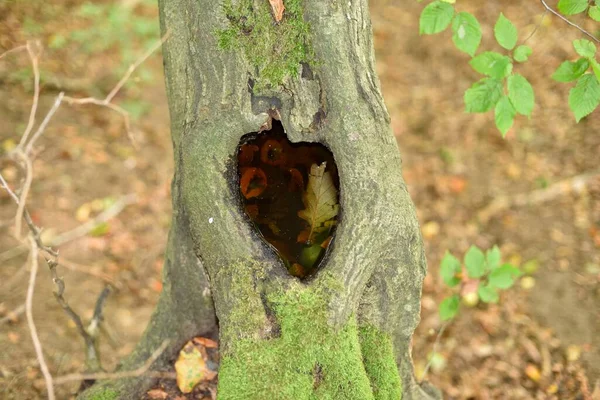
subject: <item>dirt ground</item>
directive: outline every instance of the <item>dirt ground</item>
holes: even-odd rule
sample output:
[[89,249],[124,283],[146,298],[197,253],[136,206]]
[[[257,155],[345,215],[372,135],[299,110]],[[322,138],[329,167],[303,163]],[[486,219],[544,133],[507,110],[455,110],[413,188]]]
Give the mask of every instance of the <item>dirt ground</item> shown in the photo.
[[[505,139],[494,129],[493,115],[471,115],[463,112],[462,93],[480,77],[468,65],[468,57],[454,48],[449,33],[428,37],[418,36],[418,16],[423,5],[413,1],[371,0],[378,73],[404,162],[403,172],[419,214],[430,266],[423,293],[422,320],[415,336],[413,354],[417,376],[421,376],[432,353],[434,358],[427,376],[450,399],[589,399],[600,394],[600,225],[600,111],[576,125],[566,105],[569,85],[554,82],[548,77],[561,62],[573,56],[569,41],[579,37],[575,30],[546,14],[538,2],[506,1],[460,1],[457,7],[475,13],[485,28],[482,48],[496,50],[491,27],[501,11],[517,24],[521,41],[540,25],[528,42],[534,52],[530,62],[516,68],[534,84],[537,104],[531,119],[520,117]],[[28,202],[35,223],[46,228],[45,239],[50,242],[95,217],[115,201],[133,193],[137,199],[114,218],[87,234],[70,235],[59,247],[64,266],[59,272],[67,284],[65,296],[74,309],[90,319],[97,296],[108,281],[119,288],[109,297],[100,349],[106,369],[113,369],[119,358],[130,352],[146,325],[161,289],[160,275],[171,210],[169,188],[172,170],[169,118],[163,82],[160,56],[154,54],[114,100],[132,111],[136,149],[127,138],[121,115],[99,106],[62,105],[36,146],[33,183]],[[38,1],[0,3],[0,53],[37,37],[46,48],[41,60],[42,86],[39,115],[44,115],[61,89],[73,96],[104,96],[119,79],[126,57],[143,53],[145,43],[133,36],[126,53],[121,41],[92,52],[68,35],[75,31],[95,32],[90,21],[78,14],[82,0],[62,0],[49,3]],[[10,235],[16,208],[4,190],[0,195],[0,399],[44,399],[44,387],[24,315],[18,313],[24,303],[28,277],[27,254]],[[503,295],[498,305],[462,308],[459,317],[446,328],[434,352],[436,334],[442,326],[436,309],[448,292],[439,276],[439,261],[447,249],[460,256],[473,244],[486,249],[497,243],[508,261],[528,267],[528,278]],[[84,358],[82,338],[53,297],[50,275],[42,265],[36,282],[33,312],[46,358],[54,377],[82,371]],[[31,69],[25,51],[0,59],[0,140],[3,152],[11,149],[25,129],[32,97]],[[596,174],[576,193],[560,190],[547,200],[528,205],[511,205],[482,219],[482,214],[495,199],[514,199],[584,174]],[[156,17],[156,5],[145,1],[124,1],[137,16]],[[21,176],[10,162],[0,163],[1,173],[14,185]],[[76,382],[56,387],[58,398],[70,398],[78,387]],[[101,28],[91,40],[109,41]]]

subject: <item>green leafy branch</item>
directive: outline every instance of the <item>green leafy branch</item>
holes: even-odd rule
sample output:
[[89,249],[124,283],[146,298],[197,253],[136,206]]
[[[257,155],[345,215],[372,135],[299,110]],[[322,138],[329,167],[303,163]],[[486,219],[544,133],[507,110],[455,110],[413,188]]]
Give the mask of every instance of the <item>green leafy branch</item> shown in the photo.
[[448,1],[437,0],[427,5],[421,13],[420,22],[420,34],[435,34],[443,31],[451,25],[453,33],[452,39],[456,47],[472,57],[470,64],[473,69],[486,77],[475,83],[464,93],[465,110],[470,113],[485,113],[494,109],[496,126],[504,136],[512,126],[517,113],[529,117],[534,109],[535,97],[533,88],[527,79],[522,75],[513,73],[514,61],[521,63],[526,62],[532,53],[532,49],[528,46],[523,45],[517,46],[518,32],[514,24],[501,14],[494,28],[494,36],[499,45],[511,53],[507,55],[492,51],[488,51],[475,55],[481,42],[482,36],[481,26],[476,17],[468,12],[456,12],[454,6]]
[[[423,10],[420,17],[420,33],[430,35],[442,32],[451,26],[453,42],[457,48],[471,56],[470,66],[485,77],[473,84],[464,94],[465,110],[470,113],[485,113],[494,109],[496,126],[504,136],[513,125],[517,114],[530,117],[535,104],[535,94],[532,86],[524,76],[513,72],[515,63],[525,63],[533,53],[532,48],[523,44],[517,46],[518,30],[510,20],[501,13],[494,27],[494,36],[497,42],[508,54],[486,51],[476,55],[482,38],[481,26],[476,17],[468,12],[457,12],[454,6],[455,0],[436,0],[427,5]],[[582,58],[574,62],[567,61],[560,66],[553,76],[556,81],[567,82],[577,80],[577,84],[571,91],[568,104],[578,122],[597,108],[600,103],[600,64],[595,60],[596,46],[588,40],[575,40],[574,44],[576,51]],[[600,0],[594,0],[593,4],[586,0],[559,0],[558,10],[567,16],[585,12],[594,20],[600,21]],[[545,8],[600,43],[597,38],[549,7],[544,0],[540,0]]]
[[513,286],[516,280],[522,273],[518,268],[508,263],[501,264],[501,253],[499,247],[495,246],[485,252],[473,245],[469,249],[464,256],[462,265],[457,258],[447,251],[441,263],[440,271],[442,279],[446,285],[454,290],[454,294],[444,299],[439,306],[440,320],[445,321],[452,320],[458,313],[462,299],[463,303],[472,306],[476,305],[480,300],[485,303],[497,303],[499,299],[499,290],[504,290]]

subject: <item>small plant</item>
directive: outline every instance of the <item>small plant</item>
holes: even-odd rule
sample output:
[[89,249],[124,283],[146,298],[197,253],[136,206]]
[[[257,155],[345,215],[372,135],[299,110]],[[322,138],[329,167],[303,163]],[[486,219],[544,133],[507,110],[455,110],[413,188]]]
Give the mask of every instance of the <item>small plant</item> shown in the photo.
[[[533,87],[525,77],[513,71],[516,63],[525,63],[533,53],[532,48],[524,44],[518,45],[518,31],[515,25],[501,13],[494,27],[494,36],[497,42],[508,54],[493,51],[486,51],[476,55],[482,38],[482,29],[476,17],[469,12],[456,12],[454,4],[456,0],[436,0],[427,5],[422,11],[420,18],[420,33],[429,35],[444,32],[450,25],[453,33],[452,40],[457,48],[471,56],[470,66],[476,71],[485,76],[465,91],[464,98],[466,113],[485,113],[494,109],[496,126],[504,137],[512,126],[517,115],[531,116],[535,103],[535,97]],[[566,61],[557,69],[552,78],[560,82],[578,81],[576,85],[570,92],[568,104],[574,115],[577,122],[595,110],[600,104],[600,65],[596,59],[596,47],[591,41],[583,39],[572,42],[576,51],[581,57],[576,62]],[[586,12],[593,21],[600,21],[600,0],[559,0],[558,5],[559,12],[567,16]],[[575,25],[579,29],[590,37],[589,33]]]
[[595,59],[596,55],[596,47],[590,40],[582,39],[573,41],[573,46],[576,52],[581,57],[574,61],[566,61],[561,64],[551,77],[558,82],[568,82],[577,81],[576,86],[570,90],[568,102],[570,107],[574,114],[577,122],[595,110],[600,103],[600,63]]
[[461,302],[469,306],[475,306],[480,300],[485,303],[497,303],[499,299],[499,291],[512,287],[516,280],[522,273],[518,268],[508,263],[501,264],[501,253],[499,247],[495,246],[485,252],[473,245],[469,249],[464,256],[462,265],[457,258],[447,251],[441,263],[441,276],[445,284],[453,290],[454,294],[444,299],[440,305],[439,310],[441,320],[446,321],[450,320],[456,316],[459,310]]

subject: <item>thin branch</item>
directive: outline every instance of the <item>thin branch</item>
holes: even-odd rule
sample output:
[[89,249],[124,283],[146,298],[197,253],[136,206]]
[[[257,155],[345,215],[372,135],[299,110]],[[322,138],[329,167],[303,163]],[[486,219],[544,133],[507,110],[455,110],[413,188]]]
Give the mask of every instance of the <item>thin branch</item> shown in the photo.
[[80,98],[76,98],[69,96],[65,96],[64,100],[70,104],[75,104],[79,105],[92,104],[107,107],[119,113],[123,116],[128,136],[130,140],[134,143],[130,125],[129,113],[121,107],[112,103],[112,101],[128,80],[136,69],[150,57],[156,50],[160,48],[170,35],[169,30],[167,33],[139,58],[135,63],[131,64],[125,74],[110,92],[104,99],[100,99],[92,97]]
[[507,195],[498,196],[488,205],[478,212],[478,219],[482,222],[487,222],[495,215],[514,206],[536,205],[550,201],[558,197],[571,193],[579,193],[584,190],[587,184],[592,180],[600,176],[600,170],[593,171],[578,175],[555,183],[544,189],[535,190],[531,192],[511,196]]
[[30,154],[34,144],[44,131],[46,128],[48,123],[59,107],[61,103],[64,96],[64,92],[60,92],[55,101],[52,107],[49,111],[44,119],[36,131],[27,145],[25,151],[26,154]]
[[51,273],[52,279],[55,284],[56,288],[54,295],[58,303],[73,322],[77,328],[80,334],[84,338],[86,349],[86,365],[89,371],[94,372],[101,371],[102,369],[97,347],[98,328],[103,318],[102,313],[105,302],[108,295],[111,291],[110,287],[106,287],[101,293],[96,303],[94,315],[89,325],[88,329],[86,329],[80,317],[70,306],[64,297],[65,284],[62,278],[58,276],[57,269],[58,261],[45,259],[48,265]]
[[54,384],[62,384],[73,381],[94,380],[108,380],[125,378],[136,377],[146,375],[150,377],[165,378],[175,378],[173,373],[157,371],[149,371],[150,368],[155,361],[159,358],[169,345],[170,340],[165,340],[153,353],[145,362],[143,365],[133,370],[128,371],[110,372],[103,372],[87,374],[74,373],[58,377],[54,379]]
[[163,43],[167,40],[170,35],[169,30],[162,38],[143,54],[141,58],[137,60],[134,64],[130,65],[126,73],[104,100],[108,103],[110,103],[116,94],[117,94],[127,81],[135,70],[152,55],[155,51],[161,47]]
[[593,40],[598,43],[600,43],[600,39],[599,39],[595,36],[580,26],[572,22],[568,19],[553,9],[547,4],[545,0],[539,0],[546,9],[548,11],[562,20],[573,27],[574,27],[584,34],[591,38]]
[[49,400],[54,400],[55,398],[53,383],[53,380],[44,358],[42,346],[38,336],[36,327],[33,318],[32,308],[35,283],[38,267],[38,249],[34,239],[31,235],[30,238],[30,248],[31,268],[30,277],[25,304],[25,308],[29,329],[39,364],[45,380],[48,397]]
[[19,204],[19,198],[9,186],[1,173],[0,174],[0,182],[2,186],[14,200],[16,204]]
[[54,295],[60,305],[74,323],[79,332],[86,340],[88,335],[81,319],[77,313],[75,313],[64,298],[64,292],[65,288],[64,281],[58,275],[56,268],[59,264],[53,260],[46,260],[54,283],[56,287]]
[[25,181],[21,189],[17,210],[15,217],[15,234],[17,238],[21,238],[21,232],[22,220],[24,215],[26,200],[32,181],[32,166],[31,159],[22,152],[19,147],[15,152],[15,153],[25,166]]
[[35,115],[36,115],[39,98],[40,89],[39,86],[40,81],[39,64],[38,54],[32,48],[32,43],[35,43],[38,52],[41,46],[39,42],[35,41],[36,42],[27,42],[26,47],[31,60],[34,76],[34,94],[33,101],[30,113],[28,124],[25,131],[22,136],[20,142],[18,146],[20,147],[24,146],[33,127],[35,122]]
[[450,323],[451,321],[450,319],[443,324],[438,333],[435,340],[432,351],[432,355],[429,358],[422,375],[420,380],[421,382],[425,379],[430,368],[435,354],[436,353],[442,336],[445,330]]
[[27,49],[27,45],[22,45],[8,50],[1,54],[0,55],[0,59],[1,59],[11,53]]
[[103,320],[103,314],[104,306],[108,297],[112,290],[110,286],[106,286],[101,293],[98,298],[94,309],[94,313],[92,319],[88,325],[87,331],[93,338],[97,337],[101,323]]

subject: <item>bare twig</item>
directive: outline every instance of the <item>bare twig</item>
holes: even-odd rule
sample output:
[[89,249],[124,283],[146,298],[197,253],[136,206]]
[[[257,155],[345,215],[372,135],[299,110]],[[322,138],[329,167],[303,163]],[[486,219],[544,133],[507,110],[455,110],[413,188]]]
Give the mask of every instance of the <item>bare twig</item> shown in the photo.
[[143,54],[141,58],[137,60],[134,64],[130,65],[126,73],[113,89],[107,96],[104,100],[108,103],[110,103],[114,97],[120,90],[124,85],[130,77],[134,71],[158,49],[161,47],[164,42],[169,38],[170,32],[167,32],[162,38]]
[[32,181],[32,166],[31,159],[28,157],[18,148],[15,152],[15,154],[21,161],[25,167],[25,180],[23,185],[21,191],[18,203],[17,212],[15,216],[15,234],[17,238],[21,237],[21,225],[24,214],[25,208],[26,200]]
[[435,340],[432,351],[432,355],[429,358],[422,375],[420,380],[421,382],[425,379],[430,368],[435,354],[436,353],[442,336],[445,330],[451,321],[450,319],[443,324],[438,333]]
[[87,327],[87,331],[90,336],[94,337],[98,337],[99,328],[103,319],[103,311],[106,300],[108,296],[112,290],[110,286],[106,286],[101,293],[98,298],[94,309],[94,313],[92,319]]
[[484,223],[490,220],[492,217],[500,212],[515,206],[535,205],[550,201],[560,196],[572,193],[578,193],[584,190],[588,182],[600,176],[600,170],[595,170],[560,181],[544,189],[537,190],[527,193],[510,196],[508,195],[498,196],[487,206],[478,212],[478,219]]
[[56,260],[47,260],[46,261],[49,267],[53,281],[56,287],[54,294],[56,300],[76,326],[80,334],[84,338],[86,349],[86,365],[89,371],[94,372],[101,371],[101,367],[100,358],[97,349],[98,328],[102,320],[102,309],[105,303],[107,295],[111,292],[110,287],[106,287],[101,293],[97,301],[95,308],[94,315],[89,325],[88,329],[86,329],[80,317],[70,306],[64,297],[65,284],[62,278],[58,276],[57,269],[58,264]]
[[153,353],[145,362],[141,367],[129,371],[107,372],[103,372],[87,374],[78,374],[80,373],[69,374],[55,378],[54,383],[57,384],[62,384],[74,381],[93,380],[108,380],[125,378],[136,377],[146,375],[150,377],[165,378],[173,378],[175,377],[173,373],[157,371],[148,371],[152,365],[162,354],[166,349],[169,344],[169,340],[165,340]]
[[52,107],[49,111],[44,119],[36,131],[27,145],[25,151],[26,154],[30,154],[34,144],[44,131],[48,123],[59,107],[61,103],[64,96],[64,92],[60,92],[55,101]]
[[[33,128],[35,121],[35,115],[36,115],[39,98],[40,89],[39,86],[40,81],[39,64],[39,53],[41,48],[41,44],[37,41],[33,42],[29,41],[31,42],[27,42],[26,46],[32,65],[34,76],[34,92],[33,101],[30,113],[28,124],[25,131],[22,136],[18,147],[23,147],[27,140],[30,133]],[[36,49],[32,49],[35,43]]]
[[2,186],[14,200],[16,204],[19,204],[19,198],[9,186],[8,184],[1,173],[0,174],[0,182]]
[[164,42],[168,39],[170,32],[167,32],[164,36],[134,63],[130,65],[127,71],[121,79],[104,99],[100,99],[92,97],[80,98],[76,98],[69,96],[65,96],[64,100],[70,104],[84,105],[85,104],[93,104],[109,108],[119,113],[123,116],[128,136],[130,140],[134,143],[133,136],[130,127],[129,113],[121,107],[112,103],[111,103],[114,98],[122,88],[131,76],[134,71],[153,54],[156,50],[160,48]]
[[580,26],[574,23],[553,9],[547,4],[545,0],[539,0],[546,9],[548,11],[571,26],[574,27],[584,34],[589,37],[593,40],[598,43],[600,43],[600,39],[599,39],[595,36]]
[[48,397],[49,400],[54,400],[55,398],[53,383],[53,380],[44,358],[42,346],[38,336],[36,327],[33,318],[32,308],[35,283],[38,267],[38,249],[34,239],[31,235],[29,238],[30,246],[31,270],[25,305],[25,310],[27,318],[29,329],[39,364],[45,380]]
[[1,59],[11,53],[27,49],[27,45],[22,45],[8,50],[1,54],[0,55],[0,59]]

